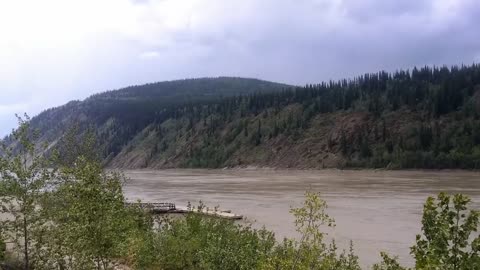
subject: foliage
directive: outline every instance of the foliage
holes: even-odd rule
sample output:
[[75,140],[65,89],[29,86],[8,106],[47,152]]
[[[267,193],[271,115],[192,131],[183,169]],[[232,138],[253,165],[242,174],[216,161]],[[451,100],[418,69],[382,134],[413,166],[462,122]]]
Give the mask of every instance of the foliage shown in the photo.
[[450,196],[444,193],[440,193],[436,199],[429,197],[425,203],[422,221],[422,225],[423,236],[417,234],[416,241],[416,245],[412,247],[411,251],[416,261],[416,269],[443,269],[447,270],[480,269],[480,237],[477,232],[479,224],[479,212],[475,210],[468,210],[467,206],[470,202],[469,198],[460,194]]
[[[162,269],[336,269],[355,270],[359,269],[358,258],[354,255],[352,246],[348,254],[345,251],[339,254],[334,241],[328,246],[323,242],[324,235],[321,231],[321,227],[331,225],[333,221],[325,212],[326,204],[316,193],[307,192],[304,206],[290,210],[296,218],[296,226],[298,231],[302,236],[300,241],[292,239],[285,239],[280,243],[276,242],[273,233],[265,229],[256,230],[248,226],[236,224],[231,221],[208,217],[195,213],[189,214],[184,218],[165,219],[161,224],[158,234],[158,243],[160,255],[160,265]],[[205,210],[201,203],[199,212]]]
[[297,231],[300,235],[301,240],[288,239],[284,239],[282,243],[276,246],[272,255],[260,269],[334,269],[355,270],[360,269],[358,262],[358,258],[353,251],[353,243],[348,254],[344,251],[338,255],[337,248],[334,240],[328,247],[324,241],[325,233],[320,229],[324,226],[330,227],[334,225],[334,220],[325,212],[327,207],[326,202],[321,199],[318,193],[306,192],[304,204],[298,208],[292,208],[291,211],[295,218],[295,224]]
[[406,270],[406,268],[402,267],[397,260],[397,258],[393,257],[395,258],[390,257],[387,253],[383,252],[381,252],[382,262],[373,266],[373,270]]
[[[232,221],[220,219],[213,217],[206,217],[200,214],[192,213],[183,218],[176,218],[163,220],[162,225],[158,233],[158,243],[161,269],[256,269],[260,262],[267,257],[275,243],[274,237],[272,233],[264,229],[256,230],[249,227],[236,224]],[[200,211],[204,210],[200,205]]]
[[44,195],[44,191],[50,187],[52,178],[54,171],[48,169],[50,161],[43,156],[42,149],[37,149],[33,142],[37,135],[30,129],[28,116],[26,114],[24,119],[18,116],[19,128],[12,134],[16,144],[11,144],[10,147],[4,147],[3,154],[0,158],[0,189],[1,213],[8,217],[1,220],[1,225],[3,238],[14,244],[15,250],[23,255],[24,265],[24,269],[31,269],[40,259],[40,251],[42,243],[43,231],[46,221],[42,214],[44,210],[40,207]]
[[[61,242],[60,247],[64,252],[65,262],[60,263],[70,269],[76,269],[80,267],[106,269],[112,264],[112,260],[121,256],[120,246],[121,239],[126,239],[128,226],[125,219],[125,208],[119,175],[109,175],[103,172],[98,165],[79,159],[75,167],[59,174],[63,182],[51,195],[53,204],[49,207],[52,222],[50,240]],[[43,256],[48,259],[54,258],[51,256]],[[62,238],[55,237],[56,235]]]
[[121,174],[104,172],[99,162],[91,154],[93,145],[89,142],[92,138],[88,137],[79,144],[72,143],[65,146],[80,146],[75,148],[65,148],[62,156],[69,159],[48,159],[44,157],[45,149],[36,149],[33,142],[37,135],[30,129],[28,117],[25,121],[19,117],[19,127],[14,133],[14,137],[17,142],[4,150],[0,162],[0,183],[2,214],[6,214],[7,218],[2,220],[1,235],[0,239],[5,239],[15,244],[14,249],[24,263],[23,269],[110,269],[122,261],[133,266],[151,265],[154,260],[152,223],[151,217],[142,210],[134,207],[126,207],[122,189],[124,178]]

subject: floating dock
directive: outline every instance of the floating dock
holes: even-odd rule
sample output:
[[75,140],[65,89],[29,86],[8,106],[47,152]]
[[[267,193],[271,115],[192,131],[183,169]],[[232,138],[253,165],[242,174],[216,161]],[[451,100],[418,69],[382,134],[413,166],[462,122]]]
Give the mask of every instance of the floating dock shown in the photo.
[[226,219],[237,220],[243,219],[243,215],[238,215],[233,213],[229,210],[224,210],[224,211],[217,209],[213,209],[205,208],[200,210],[195,207],[178,207],[173,203],[153,203],[143,202],[139,203],[135,202],[130,202],[126,205],[133,205],[138,206],[143,209],[146,209],[154,214],[176,214],[197,213],[205,215],[217,217]]

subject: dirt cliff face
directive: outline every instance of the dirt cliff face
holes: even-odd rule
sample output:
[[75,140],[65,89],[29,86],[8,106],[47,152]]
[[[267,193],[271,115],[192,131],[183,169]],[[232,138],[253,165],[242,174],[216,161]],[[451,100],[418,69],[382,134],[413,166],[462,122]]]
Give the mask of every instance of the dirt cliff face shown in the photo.
[[[275,114],[267,112],[243,119],[238,119],[218,128],[213,136],[208,134],[208,127],[204,127],[202,122],[197,123],[193,131],[186,128],[186,119],[165,123],[158,127],[149,126],[137,136],[109,163],[110,167],[135,169],[141,168],[210,167],[244,167],[248,166],[303,169],[316,168],[371,167],[364,162],[375,157],[392,156],[399,155],[398,143],[412,146],[418,143],[414,133],[421,124],[436,125],[444,130],[456,125],[452,115],[445,116],[431,123],[425,123],[422,113],[405,110],[390,113],[380,118],[366,112],[340,112],[321,114],[315,117],[307,128],[283,132],[277,135],[270,133],[274,119],[282,118],[300,111],[300,106],[294,105],[283,109]],[[396,164],[392,161],[385,161],[382,167],[397,168],[402,164]],[[212,164],[204,163],[191,163],[195,158],[213,160]],[[362,153],[361,141],[367,141],[369,153]],[[237,130],[240,123],[246,121],[252,124],[238,132]],[[252,138],[258,130],[259,122],[261,137],[257,143]],[[390,144],[397,145],[389,149]],[[205,153],[197,154],[206,149]]]

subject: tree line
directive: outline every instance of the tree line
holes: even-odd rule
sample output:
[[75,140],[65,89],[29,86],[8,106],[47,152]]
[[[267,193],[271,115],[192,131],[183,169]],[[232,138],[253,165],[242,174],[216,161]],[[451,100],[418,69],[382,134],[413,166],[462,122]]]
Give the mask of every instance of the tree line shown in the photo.
[[[183,166],[190,167],[217,167],[237,165],[226,163],[234,153],[240,149],[254,152],[255,147],[269,144],[277,138],[287,138],[292,142],[289,147],[296,145],[303,139],[311,139],[317,129],[315,121],[333,114],[366,114],[369,119],[355,128],[345,127],[337,134],[328,139],[328,152],[341,155],[345,161],[342,166],[351,167],[408,168],[456,168],[473,169],[480,168],[480,95],[480,67],[476,63],[470,66],[436,67],[425,67],[408,71],[398,71],[393,73],[381,72],[360,76],[350,80],[333,81],[265,93],[253,93],[204,102],[190,102],[158,111],[148,126],[160,131],[159,140],[163,145],[179,146],[175,141],[166,142],[166,134],[172,134],[176,137],[188,136],[200,142],[193,142]],[[176,121],[175,127],[164,124]],[[413,120],[406,117],[413,116]]]

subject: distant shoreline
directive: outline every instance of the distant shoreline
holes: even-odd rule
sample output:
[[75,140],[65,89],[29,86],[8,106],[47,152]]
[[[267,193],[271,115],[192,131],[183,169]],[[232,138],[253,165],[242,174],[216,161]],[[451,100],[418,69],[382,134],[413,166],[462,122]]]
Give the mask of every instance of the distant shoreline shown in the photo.
[[249,166],[245,167],[236,167],[214,168],[186,168],[182,167],[172,168],[171,167],[165,168],[118,168],[106,167],[107,170],[116,171],[172,171],[179,170],[202,171],[293,171],[303,171],[307,172],[318,171],[322,171],[329,172],[327,171],[350,172],[408,172],[446,172],[450,173],[461,172],[465,172],[480,173],[480,170],[458,169],[423,169],[419,168],[411,169],[406,169],[368,168],[347,168],[343,169],[337,168],[294,168],[272,167],[266,167]]

